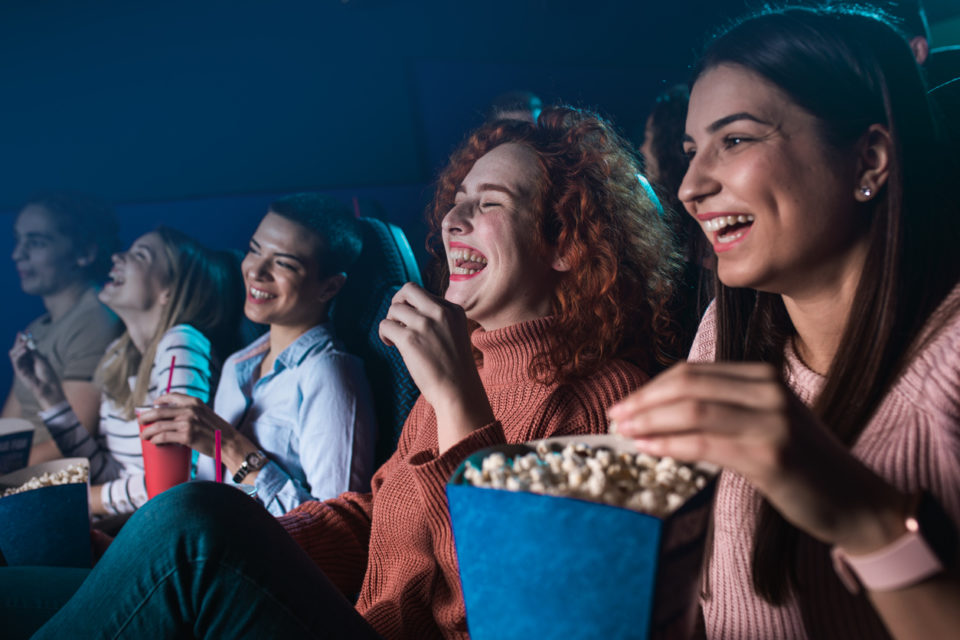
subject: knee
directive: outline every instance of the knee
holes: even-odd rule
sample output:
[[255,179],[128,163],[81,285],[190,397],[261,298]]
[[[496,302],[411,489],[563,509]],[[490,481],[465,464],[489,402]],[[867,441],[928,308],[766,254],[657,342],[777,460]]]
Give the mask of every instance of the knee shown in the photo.
[[231,487],[221,484],[206,482],[192,482],[176,486],[152,499],[137,511],[124,528],[139,529],[142,534],[166,538],[200,534],[204,537],[230,533],[243,523],[245,509],[253,507],[263,509],[258,504]]

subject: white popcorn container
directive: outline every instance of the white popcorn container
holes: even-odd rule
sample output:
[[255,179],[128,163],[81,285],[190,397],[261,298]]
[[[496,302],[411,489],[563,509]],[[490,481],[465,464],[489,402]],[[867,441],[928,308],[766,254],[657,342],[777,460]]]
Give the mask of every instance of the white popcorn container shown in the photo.
[[[715,478],[664,519],[625,508],[580,499],[470,486],[463,477],[468,461],[480,468],[482,459],[497,450],[510,457],[533,451],[536,444],[496,446],[476,453],[461,464],[446,487],[470,635],[473,640],[523,638],[617,638],[658,639],[690,637],[696,619],[701,567],[714,494],[716,469],[703,464],[700,468]],[[614,435],[551,438],[543,442],[561,445],[579,442],[636,454],[630,443]]]
[[[41,487],[0,498],[0,563],[12,566],[34,565],[89,568],[92,564],[89,503],[89,479],[85,482]],[[55,473],[72,465],[89,466],[87,458],[66,458],[42,463],[0,476],[0,496],[6,489],[19,487],[29,480],[45,473]]]

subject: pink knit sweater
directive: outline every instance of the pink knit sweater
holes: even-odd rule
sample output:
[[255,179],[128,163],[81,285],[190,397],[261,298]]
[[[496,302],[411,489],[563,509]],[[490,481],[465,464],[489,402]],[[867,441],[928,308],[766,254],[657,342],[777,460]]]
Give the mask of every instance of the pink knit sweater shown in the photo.
[[345,595],[360,592],[357,609],[384,638],[467,638],[465,613],[444,486],[461,461],[477,450],[494,444],[515,443],[556,435],[602,433],[608,428],[604,409],[643,383],[647,377],[637,368],[623,361],[611,361],[589,379],[563,386],[541,384],[531,380],[526,370],[534,355],[544,348],[550,319],[540,319],[489,332],[475,330],[471,340],[484,359],[479,373],[497,421],[479,429],[439,455],[435,415],[429,404],[420,398],[406,421],[396,453],[374,475],[371,494],[346,493],[333,500],[305,502],[279,521]]
[[[781,607],[771,606],[752,592],[750,563],[759,495],[740,475],[724,471],[719,482],[714,514],[715,536],[711,563],[707,572],[707,595],[702,603],[708,638],[733,640],[814,638],[818,640],[889,637],[864,594],[854,598],[841,584],[833,571],[827,546],[808,539],[800,547],[799,577],[803,588],[804,612],[794,600]],[[886,397],[852,449],[855,456],[903,491],[929,490],[954,520],[960,524],[960,309],[960,286],[956,287],[927,323],[925,340],[916,357]],[[786,353],[785,376],[787,383],[807,405],[812,403],[823,384],[823,377],[805,366],[790,347]],[[715,309],[711,306],[705,315],[691,350],[690,361],[712,361],[715,349]]]

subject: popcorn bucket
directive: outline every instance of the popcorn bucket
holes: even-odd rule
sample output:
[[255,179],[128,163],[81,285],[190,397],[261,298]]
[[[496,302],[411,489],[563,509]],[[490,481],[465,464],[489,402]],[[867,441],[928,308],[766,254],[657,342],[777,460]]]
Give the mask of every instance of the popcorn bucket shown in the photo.
[[9,473],[23,468],[27,466],[34,433],[34,425],[28,421],[20,418],[0,418],[0,474]]
[[[36,488],[0,498],[0,554],[9,566],[34,565],[88,568],[92,566],[89,505],[88,498],[89,484],[88,480],[82,483],[63,484]],[[88,466],[87,458],[67,458],[38,464],[0,477],[0,495],[46,473],[55,473],[74,465]]]
[[[496,451],[511,457],[532,452],[536,443],[488,448],[469,457],[451,477],[447,492],[469,631],[472,640],[523,638],[689,638],[695,621],[700,571],[716,480],[716,469],[705,465],[698,467],[711,477],[705,486],[664,519],[622,507],[575,498],[470,486],[464,477],[469,462],[479,467],[484,457]],[[560,445],[576,442],[636,454],[628,441],[608,435],[553,438],[541,442]]]

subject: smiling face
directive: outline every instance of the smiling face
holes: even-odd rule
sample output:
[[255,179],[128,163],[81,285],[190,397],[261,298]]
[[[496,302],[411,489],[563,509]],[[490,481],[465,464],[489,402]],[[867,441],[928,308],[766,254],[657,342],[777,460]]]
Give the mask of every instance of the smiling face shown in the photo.
[[270,211],[263,219],[251,239],[248,251],[241,266],[246,288],[245,314],[251,321],[281,327],[306,330],[322,321],[326,316],[326,311],[331,295],[325,285],[329,278],[321,278],[316,253],[321,240],[316,234],[300,224]]
[[719,279],[728,286],[753,288],[778,293],[798,295],[805,289],[859,277],[866,249],[866,221],[855,199],[857,163],[855,153],[830,146],[824,141],[819,121],[766,79],[740,66],[720,65],[702,74],[691,92],[684,147],[692,161],[678,193],[688,212],[696,218],[717,254]]
[[544,256],[536,239],[538,233],[536,213],[531,209],[539,178],[536,154],[528,147],[515,143],[506,143],[496,147],[477,160],[458,188],[454,206],[442,220],[442,233],[451,279],[445,295],[446,299],[463,307],[468,317],[477,322],[487,331],[550,314],[558,273],[563,264],[554,256]]
[[113,265],[109,273],[109,280],[99,294],[99,299],[126,320],[133,314],[143,314],[155,312],[169,300],[172,274],[172,267],[162,240],[159,234],[152,232],[139,237],[127,251],[112,255]]
[[15,245],[12,255],[21,283],[22,290],[28,295],[47,296],[55,294],[83,279],[82,264],[83,258],[78,254],[71,238],[61,232],[53,215],[44,207],[37,205],[28,205],[19,214],[14,225]]

